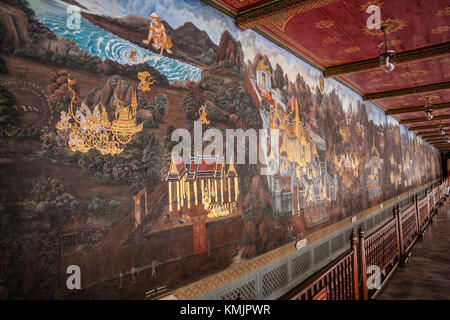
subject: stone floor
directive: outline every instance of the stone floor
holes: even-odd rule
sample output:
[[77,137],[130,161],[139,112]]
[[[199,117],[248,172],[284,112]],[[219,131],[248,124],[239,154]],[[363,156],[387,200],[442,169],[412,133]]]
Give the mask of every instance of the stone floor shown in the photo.
[[412,254],[409,261],[406,266],[398,268],[392,279],[388,283],[377,299],[382,300],[407,300],[418,299],[423,300],[446,299],[450,299],[450,196],[438,210],[438,214],[434,216],[433,223],[429,224],[426,230],[424,237],[419,239],[412,250]]

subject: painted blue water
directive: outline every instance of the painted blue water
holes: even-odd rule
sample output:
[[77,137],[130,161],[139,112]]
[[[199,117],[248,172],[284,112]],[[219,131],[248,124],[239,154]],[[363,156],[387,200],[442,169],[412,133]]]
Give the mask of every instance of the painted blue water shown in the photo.
[[[153,52],[142,48],[130,42],[104,30],[81,17],[81,26],[80,30],[72,30],[67,27],[67,20],[71,14],[66,12],[65,4],[55,1],[30,0],[30,6],[35,12],[38,19],[52,30],[59,36],[74,40],[80,48],[88,51],[98,56],[104,60],[108,58],[122,64],[133,64],[141,62],[145,57],[154,57],[146,62],[165,75],[170,83],[177,80],[184,81],[187,79],[195,81],[199,81],[201,77],[202,69],[180,61],[163,56],[160,58]],[[132,49],[136,54],[135,58],[129,58]],[[144,40],[146,35],[142,35]]]

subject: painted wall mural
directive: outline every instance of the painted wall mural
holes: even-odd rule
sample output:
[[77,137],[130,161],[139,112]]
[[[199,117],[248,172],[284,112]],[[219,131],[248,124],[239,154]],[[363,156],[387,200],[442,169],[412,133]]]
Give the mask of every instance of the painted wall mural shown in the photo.
[[[187,284],[296,240],[441,176],[440,153],[370,102],[363,102],[360,96],[332,79],[324,79],[320,72],[253,32],[237,30],[232,20],[197,0],[70,0],[7,0],[0,2],[0,139],[0,295],[12,298],[149,298]],[[183,163],[180,157],[172,158],[172,132],[181,127],[193,133],[196,120],[203,122],[203,129],[279,129],[279,172],[266,176],[260,174],[260,165],[229,163],[219,156],[192,155],[189,163]],[[70,265],[80,266],[82,290],[68,290],[66,269]]]

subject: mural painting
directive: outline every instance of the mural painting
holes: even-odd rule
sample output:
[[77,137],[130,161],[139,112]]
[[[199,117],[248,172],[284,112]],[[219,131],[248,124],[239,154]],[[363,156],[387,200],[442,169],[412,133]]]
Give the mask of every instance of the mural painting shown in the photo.
[[[6,0],[0,4],[1,43],[0,62],[0,253],[0,288],[10,298],[145,298],[175,289],[282,246],[441,176],[439,153],[376,106],[334,80],[322,78],[321,73],[252,31],[240,31],[232,20],[197,0],[108,1]],[[208,155],[190,154],[188,164],[172,154],[172,132],[183,127],[193,135],[195,121],[201,122],[204,129],[277,129],[279,142],[278,172],[261,176],[259,164],[239,164],[218,154]],[[81,266],[83,290],[66,290],[66,268],[70,265]],[[18,22],[9,25],[8,16]],[[265,160],[275,159],[268,153]]]

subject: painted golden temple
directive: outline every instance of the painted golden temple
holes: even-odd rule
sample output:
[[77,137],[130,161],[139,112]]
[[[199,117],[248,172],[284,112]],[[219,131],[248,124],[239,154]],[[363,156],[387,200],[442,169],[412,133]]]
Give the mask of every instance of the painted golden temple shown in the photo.
[[169,212],[196,209],[200,208],[200,212],[206,211],[209,218],[216,218],[230,215],[237,207],[237,203],[239,194],[239,186],[238,175],[233,162],[230,162],[227,168],[223,158],[221,159],[216,156],[204,156],[191,157],[189,165],[183,164],[181,156],[178,156],[172,159],[167,178],[169,199]]

